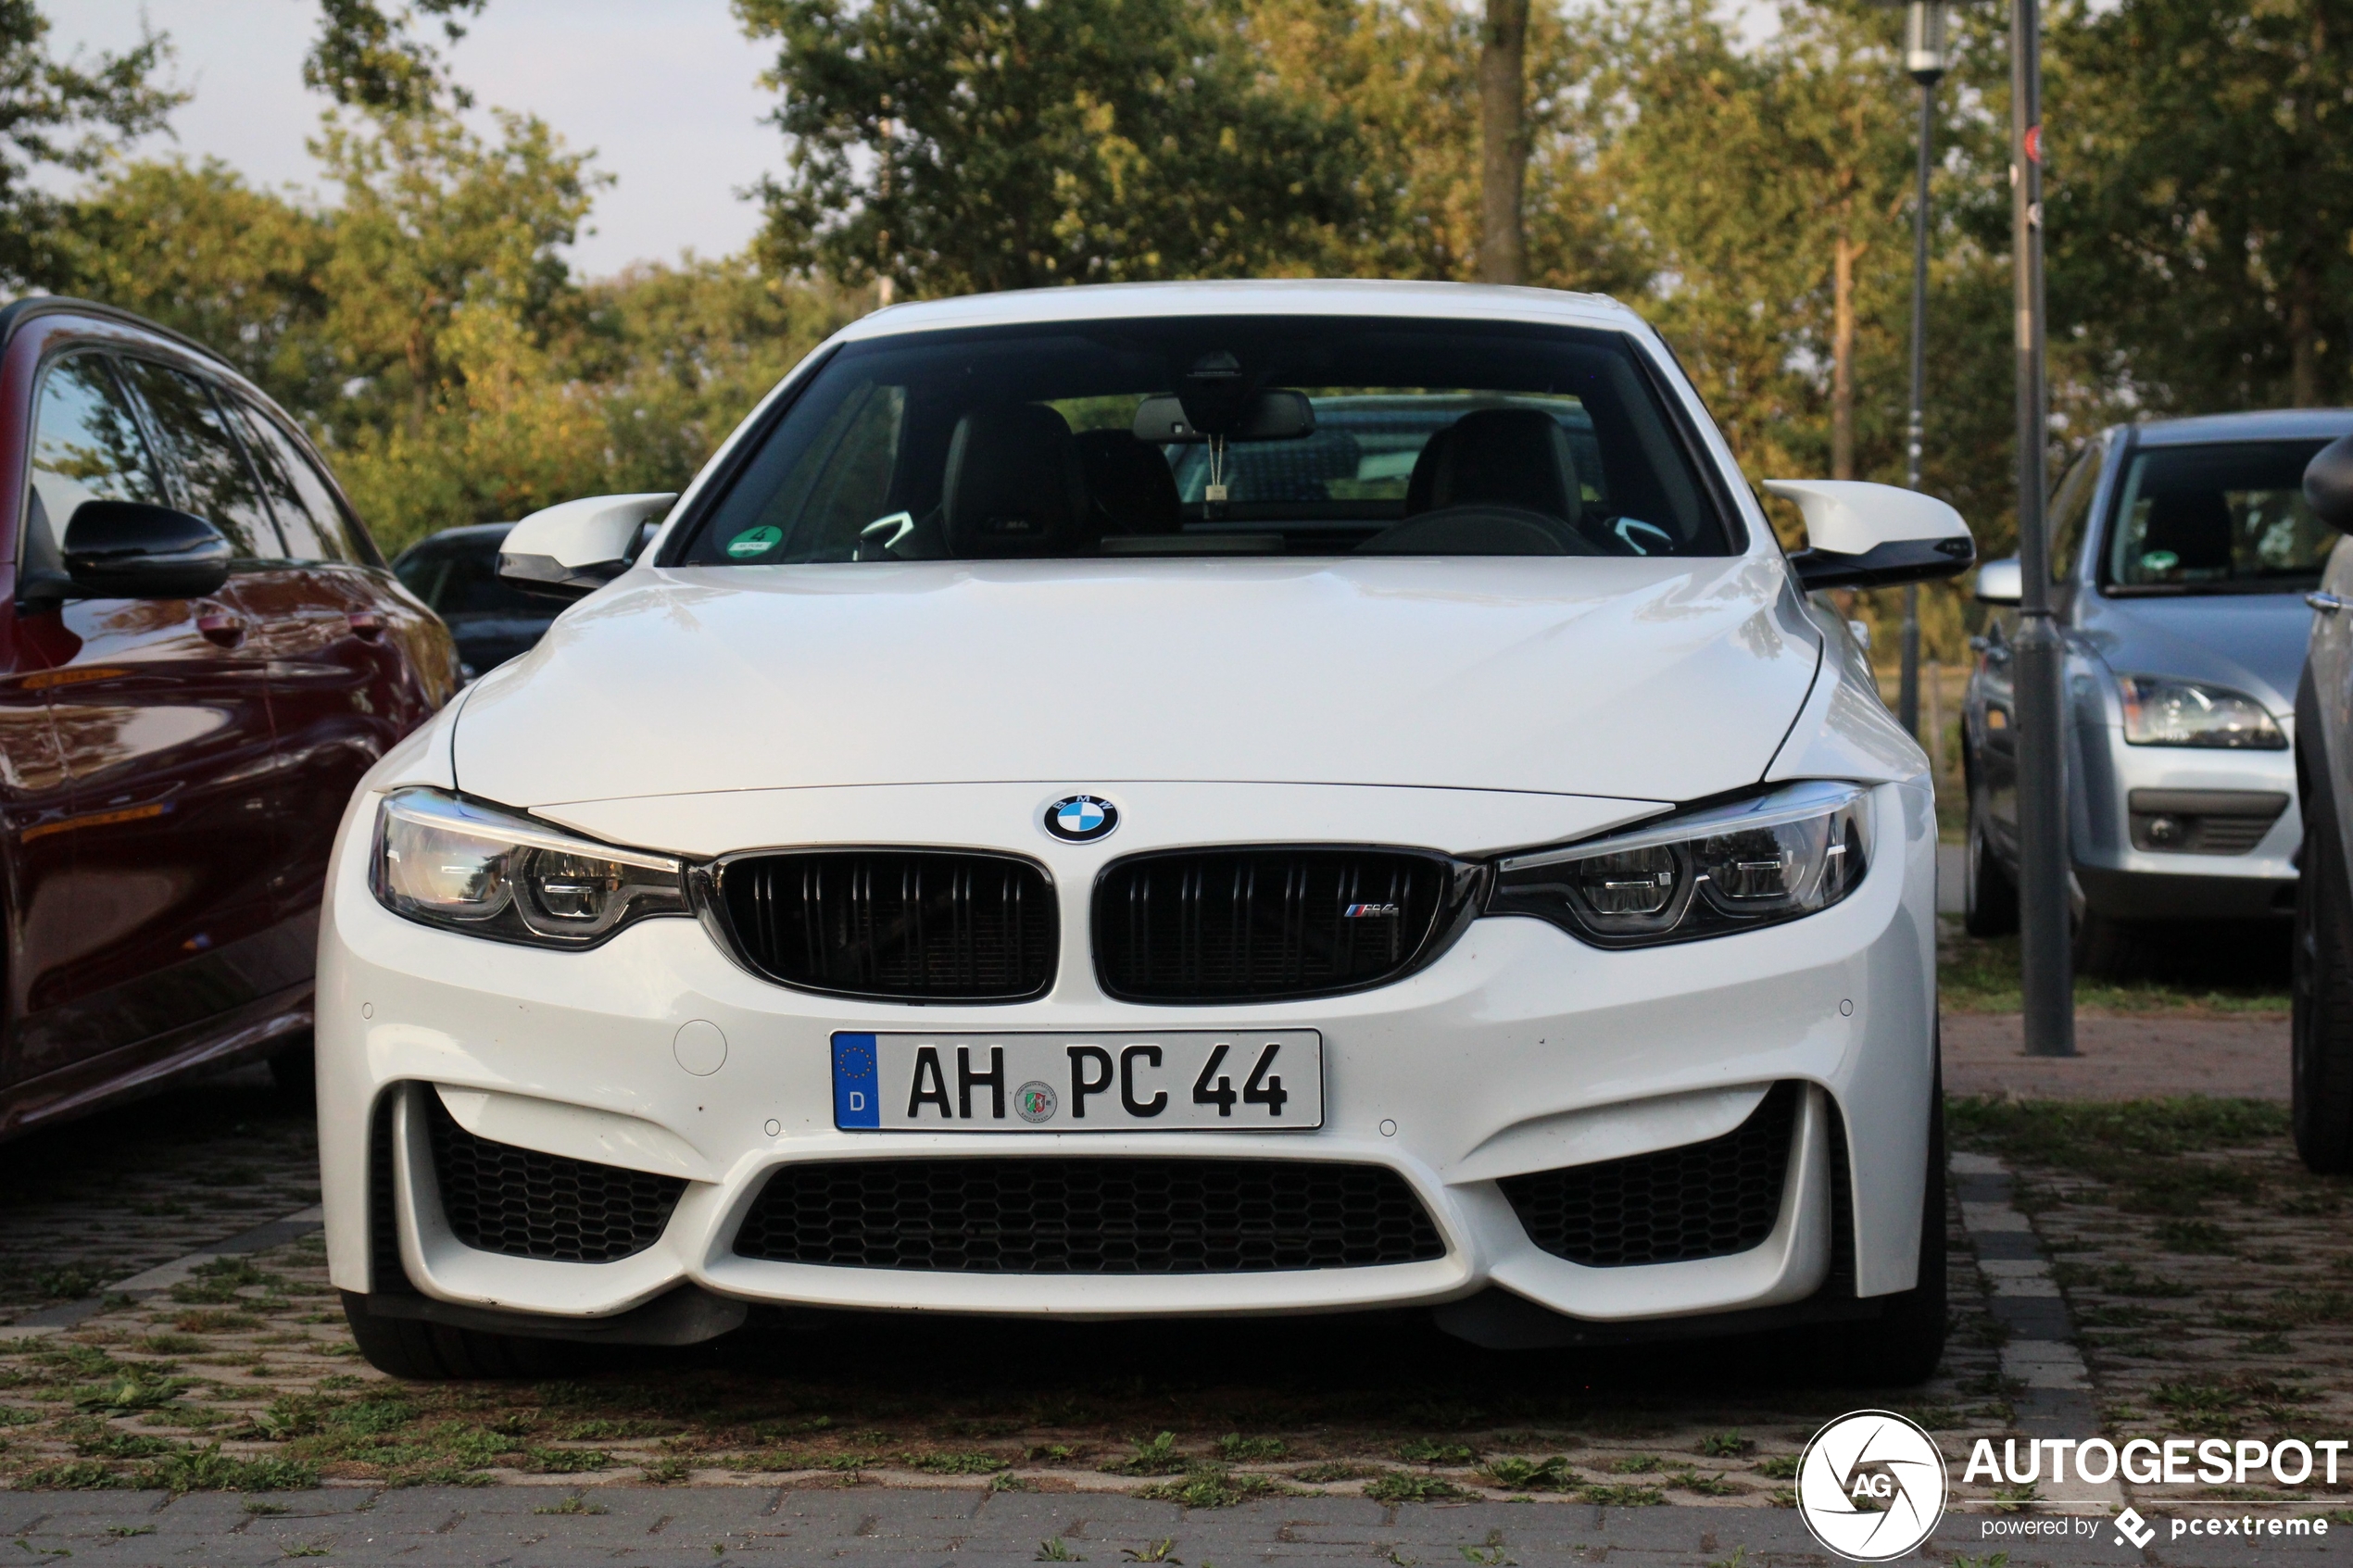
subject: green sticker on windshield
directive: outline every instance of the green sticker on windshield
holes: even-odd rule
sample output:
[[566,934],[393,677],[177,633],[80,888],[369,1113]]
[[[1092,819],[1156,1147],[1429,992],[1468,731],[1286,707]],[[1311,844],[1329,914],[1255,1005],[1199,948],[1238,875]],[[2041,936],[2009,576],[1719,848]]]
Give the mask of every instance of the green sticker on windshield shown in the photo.
[[2141,565],[2144,571],[2155,573],[2169,571],[2178,567],[2180,558],[2176,552],[2165,550],[2157,550],[2145,553],[2141,558]]
[[778,544],[782,537],[781,528],[774,526],[759,526],[738,534],[725,546],[730,557],[743,558],[764,554]]

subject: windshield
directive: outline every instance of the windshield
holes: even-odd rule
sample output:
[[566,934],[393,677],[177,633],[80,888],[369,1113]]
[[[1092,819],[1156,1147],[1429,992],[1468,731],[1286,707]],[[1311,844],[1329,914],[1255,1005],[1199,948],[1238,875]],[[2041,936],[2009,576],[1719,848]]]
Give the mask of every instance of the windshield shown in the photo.
[[2144,448],[2132,458],[2122,483],[2102,574],[2103,583],[2115,591],[2161,593],[2292,592],[2314,583],[2336,535],[2313,515],[2302,495],[2302,472],[2324,441],[2302,440]]
[[1523,325],[1325,318],[1189,318],[917,333],[849,345],[833,357],[754,446],[670,563],[689,565],[1212,555],[1724,555],[1732,547],[1682,440],[1624,334]]

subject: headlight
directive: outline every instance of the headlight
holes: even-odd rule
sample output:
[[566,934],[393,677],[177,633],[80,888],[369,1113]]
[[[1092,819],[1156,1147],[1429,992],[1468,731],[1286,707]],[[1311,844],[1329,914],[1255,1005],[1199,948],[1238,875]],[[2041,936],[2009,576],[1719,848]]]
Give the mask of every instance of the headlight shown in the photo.
[[547,947],[579,948],[593,946],[639,918],[689,913],[683,863],[674,858],[615,848],[437,790],[412,787],[387,795],[379,809],[372,882],[377,899],[396,912],[419,922],[494,939]]
[[1592,843],[1507,858],[1500,862],[1486,912],[1532,915],[1549,921],[1596,947],[1626,947],[1679,942],[1749,930],[1802,917],[1839,902],[1861,882],[1869,847],[1866,790],[1845,783],[1806,782],[1739,802],[1705,808]]
[[2136,745],[2265,749],[2285,749],[2289,743],[2262,706],[2251,696],[2218,686],[2157,677],[2120,675],[2126,742]]

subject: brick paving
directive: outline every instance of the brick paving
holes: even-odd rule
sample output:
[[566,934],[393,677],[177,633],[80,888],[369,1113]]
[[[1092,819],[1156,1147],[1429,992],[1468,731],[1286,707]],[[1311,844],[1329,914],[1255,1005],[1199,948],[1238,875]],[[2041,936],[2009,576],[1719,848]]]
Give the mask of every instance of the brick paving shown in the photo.
[[[1956,1333],[1937,1380],[1897,1396],[1777,1382],[1756,1348],[1496,1357],[1441,1338],[1412,1314],[1295,1323],[1052,1325],[812,1316],[766,1319],[736,1339],[686,1353],[649,1352],[536,1385],[397,1386],[365,1367],[345,1333],[316,1237],[148,1277],[170,1283],[52,1329],[59,1291],[155,1268],[316,1201],[309,1124],[248,1073],[0,1150],[17,1201],[0,1218],[16,1288],[0,1339],[0,1534],[117,1561],[159,1561],[171,1531],[203,1541],[168,1553],[241,1562],[310,1551],[485,1562],[789,1549],[851,1558],[922,1552],[1021,1562],[1057,1537],[1101,1562],[1180,1537],[1192,1553],[1453,1561],[1464,1545],[1529,1562],[1630,1550],[1692,1562],[1804,1549],[1787,1504],[1793,1458],[1819,1422],[1862,1404],[1895,1404],[1931,1426],[1956,1468],[1977,1438],[2032,1435],[2053,1418],[2037,1380],[2085,1399],[2109,1435],[2353,1436],[2353,1186],[2307,1176],[2287,1151],[2276,1109],[2150,1156],[2146,1171],[2078,1160],[2045,1133],[1962,1118],[1950,1228]],[[2056,1091],[2085,1105],[2177,1093],[2201,1054],[2244,1095],[2262,1093],[2254,1063],[2284,1051],[2280,1021],[2240,1016],[2087,1029],[2082,1062],[2034,1063],[2003,1050],[1998,1020],[1947,1020],[1948,1076],[2016,1116]],[[2124,1492],[2145,1512],[2286,1501],[2353,1527],[2353,1486]],[[1948,1549],[1978,1551],[1980,1520],[2034,1516],[2032,1498],[1984,1483],[1955,1488],[1966,1512],[1946,1521]],[[1997,1304],[2022,1265],[2041,1271],[2053,1308],[2024,1335]],[[2115,1559],[2109,1542],[1995,1540],[2013,1564]],[[732,1524],[688,1549],[660,1538],[704,1496]],[[2233,1546],[2174,1541],[2164,1562],[2235,1562]],[[1998,1173],[2003,1198],[1965,1218],[1959,1198]],[[2085,1372],[2053,1372],[2041,1345],[2081,1355]],[[2318,1560],[2295,1545],[2265,1548],[2267,1561]]]

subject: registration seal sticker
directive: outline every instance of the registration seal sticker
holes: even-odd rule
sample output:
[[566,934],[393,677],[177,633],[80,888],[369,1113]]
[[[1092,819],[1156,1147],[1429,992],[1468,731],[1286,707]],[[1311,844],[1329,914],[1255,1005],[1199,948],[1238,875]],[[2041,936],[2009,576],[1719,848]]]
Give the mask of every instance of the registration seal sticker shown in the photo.
[[1058,1098],[1053,1088],[1041,1081],[1031,1081],[1021,1085],[1014,1097],[1016,1111],[1023,1121],[1035,1124],[1046,1123],[1054,1116],[1058,1108]]
[[764,554],[775,546],[783,537],[781,529],[772,525],[764,525],[748,530],[736,535],[725,546],[727,554],[736,558],[745,558]]

